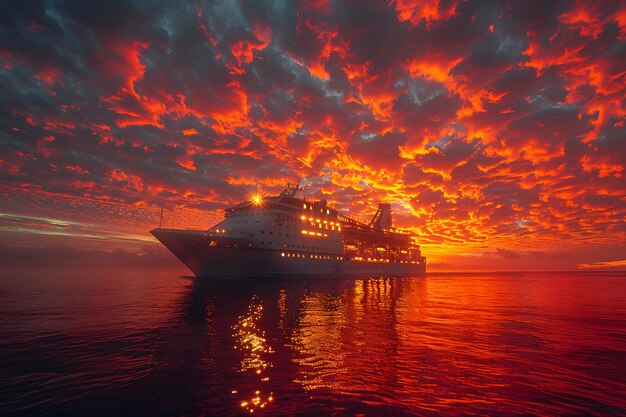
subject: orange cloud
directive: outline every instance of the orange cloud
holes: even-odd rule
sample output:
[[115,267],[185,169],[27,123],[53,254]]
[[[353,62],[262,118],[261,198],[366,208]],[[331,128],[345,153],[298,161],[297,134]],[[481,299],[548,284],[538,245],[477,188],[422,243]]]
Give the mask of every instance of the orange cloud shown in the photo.
[[388,3],[393,6],[398,14],[398,19],[402,22],[408,22],[414,26],[419,25],[422,21],[428,26],[439,23],[440,21],[449,19],[455,12],[458,3],[457,1],[449,2],[448,6],[443,6],[440,0],[428,0],[417,2],[409,0],[395,0]]

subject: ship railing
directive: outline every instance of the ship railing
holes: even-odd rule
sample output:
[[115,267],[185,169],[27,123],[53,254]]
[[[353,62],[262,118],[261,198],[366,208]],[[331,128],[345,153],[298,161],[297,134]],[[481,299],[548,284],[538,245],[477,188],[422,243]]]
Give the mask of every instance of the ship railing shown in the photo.
[[371,229],[372,228],[368,225],[359,221],[349,217],[342,214],[337,215],[342,222],[351,224],[351,225],[363,227],[367,229]]
[[340,214],[338,216],[339,220],[349,225],[354,226],[360,230],[369,231],[380,231],[387,235],[388,234],[394,234],[413,235],[413,233],[409,231],[393,227],[391,227],[388,229],[378,229],[371,226],[367,224],[356,220],[344,215]]

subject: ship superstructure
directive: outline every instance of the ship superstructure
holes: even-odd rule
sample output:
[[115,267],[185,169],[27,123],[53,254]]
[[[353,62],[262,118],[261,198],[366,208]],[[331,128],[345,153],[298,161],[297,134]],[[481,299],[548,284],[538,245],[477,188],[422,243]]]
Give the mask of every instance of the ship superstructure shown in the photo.
[[414,235],[392,227],[391,204],[380,204],[378,210],[369,224],[357,221],[339,213],[324,200],[312,201],[296,197],[300,185],[290,185],[278,196],[256,197],[225,210],[225,218],[207,231],[156,228],[150,232],[173,253],[198,277],[235,278],[337,277],[348,277],[417,276],[425,273],[426,262]]

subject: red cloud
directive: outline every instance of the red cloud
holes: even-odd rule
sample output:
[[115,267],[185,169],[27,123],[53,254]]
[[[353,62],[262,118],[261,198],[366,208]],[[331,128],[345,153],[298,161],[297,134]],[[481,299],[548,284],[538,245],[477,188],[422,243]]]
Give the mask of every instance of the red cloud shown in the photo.
[[450,18],[454,14],[458,1],[448,2],[446,6],[442,5],[440,0],[428,0],[417,2],[409,0],[396,0],[389,3],[394,7],[398,14],[398,19],[402,22],[409,22],[413,27],[423,22],[428,26]]

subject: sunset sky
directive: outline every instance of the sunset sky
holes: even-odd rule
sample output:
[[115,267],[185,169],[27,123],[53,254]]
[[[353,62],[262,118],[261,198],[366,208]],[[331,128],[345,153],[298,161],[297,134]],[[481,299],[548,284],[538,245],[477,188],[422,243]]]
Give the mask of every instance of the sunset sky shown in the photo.
[[304,178],[306,198],[325,198],[343,213],[365,221],[373,214],[380,200],[392,203],[395,225],[418,233],[430,270],[497,269],[568,269],[610,266],[626,268],[626,3],[618,1],[423,1],[243,1],[14,1],[2,1],[0,22],[0,246],[5,254],[73,253],[77,256],[115,250],[172,257],[147,232],[158,224],[161,206],[166,227],[207,228],[220,219],[222,209],[250,198],[251,193],[277,194],[287,182]]

